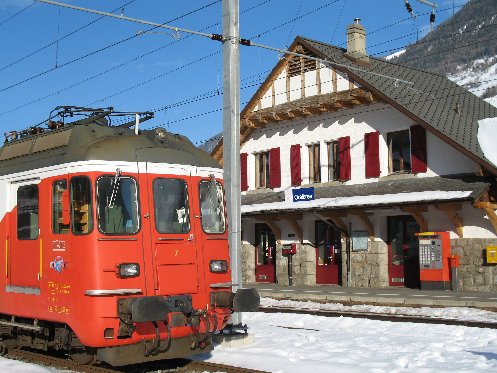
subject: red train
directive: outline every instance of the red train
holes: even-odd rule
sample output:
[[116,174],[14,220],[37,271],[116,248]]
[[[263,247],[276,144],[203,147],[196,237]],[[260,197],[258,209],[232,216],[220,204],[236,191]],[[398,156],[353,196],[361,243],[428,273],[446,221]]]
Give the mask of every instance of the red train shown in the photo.
[[131,113],[115,113],[112,108],[92,109],[73,107],[58,107],[46,121],[25,131],[8,133],[0,154],[0,238],[6,250],[0,256],[0,275],[5,283],[0,288],[0,347],[4,352],[9,348],[24,346],[45,350],[64,350],[75,360],[84,364],[100,361],[116,366],[158,359],[183,357],[212,349],[212,334],[226,326],[233,311],[257,310],[259,298],[255,290],[242,290],[232,294],[226,220],[221,170],[215,160],[197,148],[183,136],[174,135],[161,128],[139,131],[139,123],[152,117],[152,113],[133,113],[135,120],[117,126],[111,122],[119,115],[123,118]]

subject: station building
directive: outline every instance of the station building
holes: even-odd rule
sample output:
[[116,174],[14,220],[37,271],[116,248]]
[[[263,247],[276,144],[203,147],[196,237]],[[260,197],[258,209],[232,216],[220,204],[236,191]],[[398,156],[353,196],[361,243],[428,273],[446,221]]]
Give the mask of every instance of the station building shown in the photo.
[[[368,56],[366,52],[366,32],[358,22],[347,27],[347,50],[299,36],[288,50],[308,57],[287,55],[280,60],[241,113],[242,254],[243,280],[247,283],[261,282],[300,285],[332,284],[357,287],[420,287],[419,232],[449,232],[451,254],[459,258],[457,285],[460,290],[497,291],[497,266],[487,260],[486,251],[497,245],[497,192],[496,183],[497,167],[486,158],[478,143],[478,120],[497,117],[496,108],[442,76],[417,70]],[[222,140],[211,153],[222,163]]]

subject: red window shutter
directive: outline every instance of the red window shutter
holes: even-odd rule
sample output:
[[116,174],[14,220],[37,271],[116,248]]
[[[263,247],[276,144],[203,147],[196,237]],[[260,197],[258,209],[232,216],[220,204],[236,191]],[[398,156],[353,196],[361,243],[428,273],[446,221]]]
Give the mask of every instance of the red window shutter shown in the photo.
[[373,132],[371,133],[366,133],[364,137],[365,149],[365,174],[366,178],[374,178],[380,176],[380,170],[379,147],[379,132]]
[[345,181],[351,179],[351,168],[350,145],[350,137],[345,137],[339,138],[339,147],[340,169],[340,180]]
[[302,181],[301,174],[301,146],[298,144],[291,146],[290,153],[290,157],[291,179],[291,186],[300,186]]
[[415,125],[410,128],[411,134],[411,169],[413,174],[422,173],[427,172],[427,162],[426,139],[426,132],[425,128],[419,125]]
[[270,188],[276,188],[281,187],[281,178],[280,155],[280,148],[273,148],[269,150],[270,174]]
[[248,189],[247,165],[247,158],[248,154],[246,153],[241,153],[240,156],[240,163],[241,183],[241,191],[247,191]]

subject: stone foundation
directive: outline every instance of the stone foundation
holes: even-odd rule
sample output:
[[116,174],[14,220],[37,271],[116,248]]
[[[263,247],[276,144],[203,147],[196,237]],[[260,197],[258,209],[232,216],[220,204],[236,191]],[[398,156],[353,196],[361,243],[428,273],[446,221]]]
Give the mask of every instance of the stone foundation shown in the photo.
[[249,244],[242,243],[241,253],[242,255],[242,283],[256,283],[255,272],[255,247]]
[[[292,259],[292,271],[293,285],[297,286],[302,285],[310,285],[308,286],[316,285],[316,269],[315,248],[311,245],[297,244],[297,252]],[[283,285],[289,285],[288,270],[288,257],[282,255],[282,245],[277,245],[276,270],[277,283]]]
[[460,266],[458,269],[459,291],[497,291],[497,265],[490,264],[486,264],[486,259],[484,251],[485,247],[490,245],[497,246],[497,239],[453,239],[451,242],[451,253],[460,257]]
[[351,253],[351,287],[376,287],[374,288],[388,287],[388,245],[382,241],[370,241],[369,244],[368,251]]

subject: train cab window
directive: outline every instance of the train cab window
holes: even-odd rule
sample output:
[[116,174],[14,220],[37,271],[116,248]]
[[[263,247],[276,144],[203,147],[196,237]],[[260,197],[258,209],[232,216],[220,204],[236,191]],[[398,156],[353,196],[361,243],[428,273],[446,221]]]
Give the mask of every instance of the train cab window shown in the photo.
[[137,187],[136,181],[133,178],[120,176],[119,172],[112,176],[102,176],[97,181],[97,205],[98,227],[101,232],[105,234],[133,234],[137,233],[139,229],[138,210]]
[[39,199],[38,198],[38,189],[37,185],[27,185],[18,187],[17,194],[17,238],[20,240],[32,240],[37,239],[39,233],[38,214]]
[[87,234],[91,232],[93,228],[93,218],[91,200],[91,185],[90,181],[87,177],[82,176],[71,178],[70,184],[71,204],[71,210],[72,232],[75,234]]
[[184,180],[176,179],[169,179],[162,178],[154,180],[153,185],[154,207],[155,224],[157,232],[162,233],[185,233],[190,231],[190,221],[188,200],[187,185]]
[[52,229],[53,233],[58,234],[64,234],[69,233],[70,229],[69,208],[69,202],[68,195],[67,182],[64,178],[63,180],[58,180],[53,183],[52,198]]
[[200,196],[201,218],[203,230],[207,233],[225,233],[225,217],[223,195],[223,190],[221,184],[213,179],[208,181],[206,180],[200,182],[199,190]]

